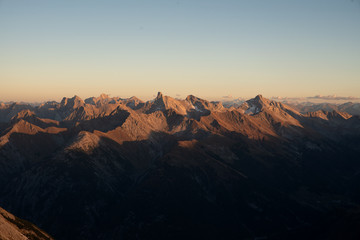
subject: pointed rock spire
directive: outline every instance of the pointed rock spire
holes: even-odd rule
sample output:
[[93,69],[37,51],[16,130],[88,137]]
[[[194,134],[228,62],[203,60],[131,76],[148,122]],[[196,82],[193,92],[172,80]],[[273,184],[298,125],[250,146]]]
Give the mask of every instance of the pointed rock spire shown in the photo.
[[254,98],[254,102],[259,104],[261,105],[265,105],[269,104],[270,100],[269,100],[265,98],[260,94],[259,94]]
[[62,98],[64,99],[62,99],[60,104],[63,106],[65,106],[67,104],[68,98],[64,97]]
[[160,92],[158,92],[156,99],[158,99],[163,98],[163,94]]

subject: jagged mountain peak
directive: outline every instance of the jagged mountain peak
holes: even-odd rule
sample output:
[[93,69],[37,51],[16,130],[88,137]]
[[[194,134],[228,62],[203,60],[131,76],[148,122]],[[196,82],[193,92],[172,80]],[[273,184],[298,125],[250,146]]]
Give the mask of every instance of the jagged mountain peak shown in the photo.
[[128,98],[128,100],[139,101],[139,102],[143,102],[143,101],[135,96],[131,96],[133,97]]
[[112,98],[110,98],[110,96],[104,93],[103,93],[98,97],[92,97],[85,99],[85,103],[87,104],[96,105],[101,104],[99,105],[104,104],[110,102]]
[[35,116],[35,113],[32,111],[28,109],[24,109],[26,110],[23,110],[19,112],[13,117],[12,117],[11,121],[14,121],[15,120],[27,118]]
[[348,119],[352,117],[352,115],[348,114],[348,113],[335,110],[333,110],[330,114],[331,117],[336,118],[344,119]]
[[161,105],[165,105],[165,102],[173,100],[172,99],[172,98],[168,96],[163,95],[162,92],[159,91],[157,94],[157,95],[153,101],[149,101],[152,102],[153,102],[153,104]]
[[100,138],[95,134],[85,131],[81,131],[76,137],[72,143],[65,149],[67,150],[71,150],[82,151],[86,153],[88,153],[92,151],[94,149],[99,146]]
[[261,106],[264,106],[270,104],[271,101],[272,103],[272,101],[264,97],[260,94],[259,94],[254,98],[247,101],[248,102],[249,102],[257,104]]
[[145,105],[144,101],[143,101],[135,96],[133,96],[131,97],[126,99],[122,99],[122,102],[127,106],[134,110],[137,110],[141,108]]
[[100,94],[99,98],[104,99],[106,99],[110,97],[108,96],[110,95],[104,93]]
[[63,107],[71,107],[76,108],[82,105],[84,105],[84,102],[79,96],[75,95],[74,97],[70,98],[68,98],[64,97],[61,102],[60,105]]
[[294,119],[296,119],[302,116],[302,114],[290,107],[284,104],[265,98],[260,94],[255,97],[251,99],[244,102],[238,109],[239,110],[248,115],[256,115],[262,113],[269,115],[283,122],[290,122],[296,125],[301,125]]
[[156,96],[155,100],[163,98],[163,96],[162,92],[159,91],[157,94],[157,98]]
[[59,103],[55,101],[49,101],[45,102],[39,105],[38,108],[52,108],[56,107]]
[[190,101],[188,102],[192,102],[196,100],[196,99],[200,99],[193,95],[188,95],[185,100]]
[[156,108],[163,108],[164,106],[163,107],[164,103],[164,97],[162,93],[160,92],[158,92],[158,93],[154,100],[152,101],[148,101],[152,103],[152,107],[156,106]]
[[178,113],[184,115],[186,114],[187,107],[185,101],[181,100],[178,100],[168,96],[164,96],[161,92],[158,92],[157,96],[154,100],[153,102],[148,102],[147,104],[148,108],[147,112],[149,113],[157,111],[163,111],[171,109],[176,111]]
[[208,101],[204,99],[202,99],[193,95],[189,95],[185,100],[191,103],[192,104],[200,103],[205,106],[207,106],[207,107],[211,105],[212,104]]
[[78,95],[74,95],[72,98],[68,98],[68,100],[73,101],[83,102],[83,101]]
[[317,111],[311,112],[306,113],[305,116],[313,118],[320,118],[326,120],[333,119],[344,120],[348,119],[352,117],[352,115],[348,114],[348,113],[335,110],[332,111],[318,110]]
[[320,118],[326,120],[328,120],[328,112],[323,110],[319,110],[312,112],[307,112],[309,113],[305,114],[305,116],[313,118]]
[[169,96],[164,96],[160,91],[156,98],[152,101],[146,102],[146,112],[150,113],[155,111],[174,110],[177,114],[184,115],[192,117],[196,116],[198,118],[203,115],[208,115],[212,111],[222,111],[225,109],[221,102],[210,102],[192,95],[187,96],[185,100],[176,99]]

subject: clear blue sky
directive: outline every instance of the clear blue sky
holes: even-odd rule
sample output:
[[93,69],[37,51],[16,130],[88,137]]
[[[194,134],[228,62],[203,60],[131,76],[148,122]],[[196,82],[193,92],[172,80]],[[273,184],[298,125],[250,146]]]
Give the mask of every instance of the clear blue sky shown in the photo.
[[158,90],[167,95],[183,97],[190,94],[208,98],[220,98],[226,95],[237,97],[250,97],[260,93],[268,97],[275,96],[301,97],[322,94],[360,97],[360,2],[356,0],[168,0],[129,0],[125,1],[105,0],[0,0],[0,100],[31,101],[60,100],[62,96],[74,96],[89,97],[104,92],[114,96],[128,97],[134,95],[149,100]]

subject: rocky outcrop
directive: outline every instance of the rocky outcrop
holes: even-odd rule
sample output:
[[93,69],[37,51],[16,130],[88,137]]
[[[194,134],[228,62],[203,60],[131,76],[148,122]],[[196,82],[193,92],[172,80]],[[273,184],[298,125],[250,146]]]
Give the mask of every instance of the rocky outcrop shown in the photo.
[[5,240],[30,240],[34,239],[41,240],[49,240],[54,239],[50,235],[46,233],[42,230],[31,223],[25,220],[18,218],[10,213],[1,208],[0,209],[0,239]]

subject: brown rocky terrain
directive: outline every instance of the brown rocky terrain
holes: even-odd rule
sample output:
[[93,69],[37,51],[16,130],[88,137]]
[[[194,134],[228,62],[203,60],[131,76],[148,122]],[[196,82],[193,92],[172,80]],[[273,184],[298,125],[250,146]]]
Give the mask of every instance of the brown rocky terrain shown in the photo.
[[54,239],[42,230],[37,227],[29,222],[22,219],[20,219],[1,208],[0,209],[0,239],[5,240],[30,240],[34,239],[43,240],[49,240]]
[[[267,99],[259,95],[235,107],[226,108],[220,102],[212,102],[190,95],[182,101],[159,93],[155,99],[145,102],[133,97],[128,99],[114,98],[104,95],[83,100],[76,96],[62,99],[60,103],[50,102],[34,107],[29,105],[1,104],[0,112],[0,204],[19,216],[29,219],[59,239],[167,239],[202,238],[251,239],[258,238],[279,239],[336,236],[325,231],[326,226],[333,226],[332,230],[341,235],[345,228],[341,225],[358,212],[360,196],[358,189],[360,166],[360,118],[340,111],[321,111],[302,113],[288,105]],[[358,222],[350,220],[354,226],[348,236],[356,238]],[[337,232],[337,224],[334,212],[343,218]]]

